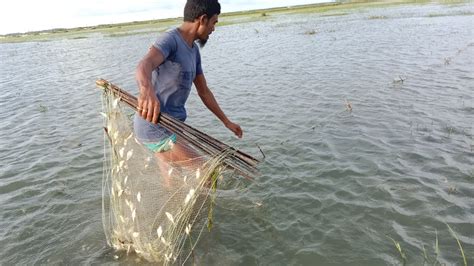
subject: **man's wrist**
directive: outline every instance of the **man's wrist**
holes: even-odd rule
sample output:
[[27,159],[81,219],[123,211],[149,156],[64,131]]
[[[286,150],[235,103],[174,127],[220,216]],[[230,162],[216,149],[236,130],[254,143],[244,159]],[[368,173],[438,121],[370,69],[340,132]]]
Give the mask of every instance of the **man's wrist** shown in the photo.
[[150,92],[151,90],[151,88],[149,87],[144,86],[140,86],[139,88],[139,92],[142,94],[145,94]]
[[230,122],[230,120],[226,118],[225,118],[223,119],[222,120],[223,123],[226,127]]

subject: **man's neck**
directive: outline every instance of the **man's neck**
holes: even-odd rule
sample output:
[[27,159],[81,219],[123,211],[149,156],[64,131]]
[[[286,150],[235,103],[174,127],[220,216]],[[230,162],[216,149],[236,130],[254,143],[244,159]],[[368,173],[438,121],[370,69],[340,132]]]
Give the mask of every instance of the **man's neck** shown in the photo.
[[194,42],[197,38],[196,39],[197,26],[195,23],[185,22],[184,22],[178,29],[183,38],[187,44],[191,47],[192,47]]

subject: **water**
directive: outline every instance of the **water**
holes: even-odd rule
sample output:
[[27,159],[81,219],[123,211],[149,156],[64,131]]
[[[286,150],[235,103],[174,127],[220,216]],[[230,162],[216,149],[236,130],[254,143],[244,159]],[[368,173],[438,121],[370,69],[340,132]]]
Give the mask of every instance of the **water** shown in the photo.
[[[219,27],[201,53],[208,83],[227,115],[244,128],[244,138],[238,141],[205,108],[194,91],[188,103],[189,123],[222,140],[259,157],[258,143],[267,157],[261,166],[262,176],[244,187],[221,193],[217,200],[213,232],[202,240],[197,253],[200,265],[390,265],[403,263],[391,238],[400,243],[409,265],[423,265],[423,246],[430,261],[435,259],[435,240],[439,240],[439,263],[463,265],[456,239],[449,232],[446,223],[456,232],[470,265],[474,260],[474,128],[473,73],[474,37],[472,29],[474,8],[472,4],[454,5],[429,4],[354,10],[344,16],[322,16],[318,14],[303,14],[272,16],[266,21]],[[95,35],[85,39],[0,45],[0,217],[0,264],[99,264],[138,263],[137,257],[126,257],[106,246],[101,219],[101,189],[103,141],[99,91],[94,84],[96,78],[105,78],[136,94],[134,68],[156,37],[152,33],[116,38]],[[346,108],[346,100],[352,105],[352,113]]]

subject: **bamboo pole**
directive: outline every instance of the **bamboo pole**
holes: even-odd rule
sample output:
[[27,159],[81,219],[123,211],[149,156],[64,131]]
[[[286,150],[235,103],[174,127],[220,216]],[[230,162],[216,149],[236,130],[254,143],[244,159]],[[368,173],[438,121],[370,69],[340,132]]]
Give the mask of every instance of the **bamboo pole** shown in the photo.
[[[214,156],[223,152],[230,152],[230,157],[224,161],[227,165],[241,172],[247,172],[253,174],[258,172],[256,168],[259,161],[251,156],[228,145],[190,126],[185,123],[174,118],[162,112],[161,118],[158,124],[168,129],[184,139],[205,153]],[[112,92],[122,101],[137,112],[138,102],[137,98],[126,91],[111,83],[103,79],[96,80],[96,85],[104,89],[110,90]]]

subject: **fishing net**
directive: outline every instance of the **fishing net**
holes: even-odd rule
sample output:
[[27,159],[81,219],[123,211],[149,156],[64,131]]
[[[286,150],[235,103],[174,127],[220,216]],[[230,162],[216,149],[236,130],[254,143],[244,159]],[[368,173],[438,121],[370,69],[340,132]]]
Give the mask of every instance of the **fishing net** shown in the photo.
[[[202,152],[194,145],[179,136],[172,150],[178,148],[193,156],[189,159],[180,161],[172,161],[172,153],[153,153],[134,137],[132,122],[133,110],[122,105],[117,95],[105,89],[102,96],[105,135],[106,139],[103,186],[103,221],[107,242],[116,249],[136,253],[149,261],[166,264],[186,262],[190,257],[195,246],[204,229],[212,227],[212,213],[217,183],[223,181],[224,163],[231,149],[212,156]],[[234,175],[230,172],[226,171],[226,178]]]

